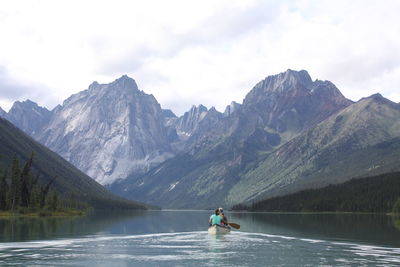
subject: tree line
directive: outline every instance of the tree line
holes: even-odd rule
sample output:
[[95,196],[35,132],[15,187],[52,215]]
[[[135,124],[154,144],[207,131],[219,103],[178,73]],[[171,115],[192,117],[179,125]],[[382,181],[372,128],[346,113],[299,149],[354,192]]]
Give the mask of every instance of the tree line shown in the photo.
[[353,212],[400,213],[400,172],[384,174],[372,177],[354,179],[344,183],[335,185],[331,185],[322,188],[305,190],[284,196],[270,198],[254,203],[250,205],[240,204],[233,207],[234,210],[262,211],[277,212]]
[[36,212],[46,210],[51,211],[55,211],[59,209],[67,203],[69,207],[75,206],[77,207],[79,203],[76,200],[75,195],[71,192],[69,201],[66,201],[60,198],[58,193],[54,190],[50,189],[56,178],[55,176],[45,184],[39,184],[39,178],[40,174],[38,172],[35,176],[32,171],[33,152],[31,156],[26,162],[21,169],[17,156],[13,158],[9,171],[0,169],[0,211],[7,211],[23,213],[26,212]]

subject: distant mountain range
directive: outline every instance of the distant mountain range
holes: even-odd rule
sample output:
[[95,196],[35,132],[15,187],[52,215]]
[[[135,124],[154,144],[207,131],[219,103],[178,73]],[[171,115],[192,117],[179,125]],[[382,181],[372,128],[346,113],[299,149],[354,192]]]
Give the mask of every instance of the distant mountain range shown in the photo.
[[312,80],[306,71],[288,70],[280,74],[269,76],[257,84],[246,96],[242,104],[233,102],[222,112],[201,105],[193,107],[179,118],[172,111],[163,109],[154,97],[139,90],[134,80],[125,75],[109,84],[99,84],[95,82],[86,90],[72,96],[61,105],[50,111],[30,101],[16,102],[8,113],[0,110],[0,115],[7,119],[117,194],[132,199],[172,208],[204,208],[241,203],[250,203],[264,198],[282,195],[304,189],[321,187],[333,183],[340,183],[355,177],[374,175],[390,171],[400,170],[400,106],[376,94],[355,103],[345,98],[332,82]]

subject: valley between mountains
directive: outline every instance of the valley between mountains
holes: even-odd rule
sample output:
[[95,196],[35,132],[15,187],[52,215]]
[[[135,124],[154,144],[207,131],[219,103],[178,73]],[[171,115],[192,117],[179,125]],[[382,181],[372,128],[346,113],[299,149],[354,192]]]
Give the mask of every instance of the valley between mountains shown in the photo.
[[374,176],[400,170],[400,104],[392,102],[378,94],[366,97],[356,102],[346,99],[331,81],[312,80],[306,70],[296,71],[290,69],[285,72],[269,76],[255,85],[245,97],[242,103],[233,102],[222,112],[201,105],[195,106],[178,118],[171,110],[164,110],[154,97],[141,90],[133,79],[125,75],[108,84],[93,83],[85,90],[71,96],[51,111],[29,100],[15,103],[8,113],[0,109],[0,116],[16,126],[34,139],[58,154],[86,174],[119,196],[133,200],[167,208],[193,208],[200,209],[251,203],[268,198],[281,196],[307,189],[312,189],[345,182],[353,178]]

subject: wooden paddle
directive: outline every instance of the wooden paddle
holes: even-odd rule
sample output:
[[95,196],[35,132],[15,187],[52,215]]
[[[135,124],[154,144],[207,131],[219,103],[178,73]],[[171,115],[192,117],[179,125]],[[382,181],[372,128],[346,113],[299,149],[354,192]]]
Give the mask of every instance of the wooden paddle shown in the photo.
[[240,225],[235,223],[230,223],[229,221],[228,225],[236,229],[240,229]]

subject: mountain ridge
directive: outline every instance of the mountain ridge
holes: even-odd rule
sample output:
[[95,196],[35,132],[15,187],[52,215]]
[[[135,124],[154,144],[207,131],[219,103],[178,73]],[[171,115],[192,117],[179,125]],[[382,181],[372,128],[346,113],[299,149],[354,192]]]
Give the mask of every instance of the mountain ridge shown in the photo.
[[[58,152],[102,183],[107,185],[110,190],[125,197],[171,208],[201,208],[249,202],[266,196],[288,193],[307,187],[321,186],[325,183],[318,178],[324,174],[335,183],[368,172],[374,173],[395,167],[399,129],[397,117],[398,105],[376,94],[355,102],[345,98],[337,87],[331,81],[313,80],[306,70],[296,71],[289,69],[285,72],[268,76],[256,84],[248,93],[241,104],[234,102],[227,106],[223,113],[202,105],[192,106],[190,110],[178,117],[170,110],[164,110],[154,97],[141,91],[134,80],[125,75],[108,84],[93,83],[85,90],[70,97],[53,110],[52,120],[47,129],[35,137]],[[379,158],[387,160],[383,167],[373,167],[369,162],[374,162]],[[350,171],[343,159],[354,163],[355,167]],[[333,169],[339,172],[340,168],[345,170],[343,175],[333,176]],[[282,185],[284,191],[273,185]],[[356,141],[362,137],[364,141]]]

